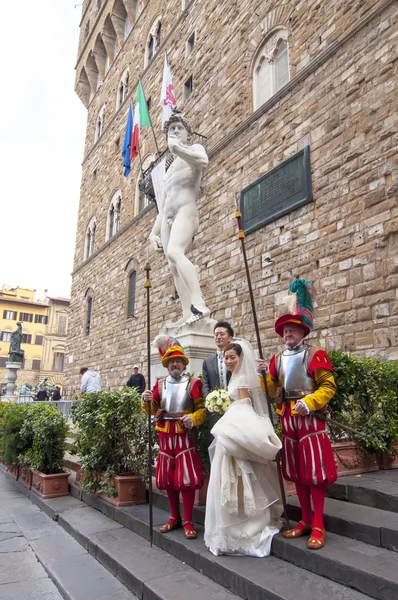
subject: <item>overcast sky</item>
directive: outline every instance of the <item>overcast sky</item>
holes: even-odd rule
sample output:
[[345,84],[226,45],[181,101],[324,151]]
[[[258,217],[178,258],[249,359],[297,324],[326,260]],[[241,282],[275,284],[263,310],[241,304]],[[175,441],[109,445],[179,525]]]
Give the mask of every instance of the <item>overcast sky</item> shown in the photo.
[[44,298],[44,289],[48,289],[48,295],[70,297],[70,290],[81,172],[81,168],[87,111],[74,91],[74,83],[80,20],[82,9],[79,2],[72,0],[21,0],[2,3],[2,32],[0,37],[2,90],[0,104],[0,183],[2,212],[0,241],[1,245],[0,284],[37,289],[37,298]]

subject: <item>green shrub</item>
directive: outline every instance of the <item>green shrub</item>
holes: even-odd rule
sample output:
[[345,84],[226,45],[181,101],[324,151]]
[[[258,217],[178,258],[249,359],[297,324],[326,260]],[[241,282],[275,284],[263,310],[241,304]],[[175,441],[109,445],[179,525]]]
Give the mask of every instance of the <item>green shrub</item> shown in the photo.
[[116,495],[112,480],[115,475],[125,475],[130,474],[146,476],[148,472],[148,439],[147,416],[141,406],[141,398],[139,392],[134,388],[126,387],[121,390],[103,391],[84,395],[75,400],[72,406],[70,415],[78,430],[72,452],[79,455],[84,473],[81,486],[92,491],[99,487],[111,495]]
[[41,404],[24,405],[29,407],[20,434],[22,439],[26,445],[31,444],[31,447],[21,455],[20,463],[31,467],[45,474],[55,474],[63,471],[63,463],[65,447],[65,439],[68,432],[68,428],[66,418],[58,411],[56,407],[39,403]]
[[363,443],[367,450],[374,452],[390,451],[394,442],[398,441],[398,404],[397,400],[398,382],[398,364],[394,361],[385,361],[375,358],[352,356],[340,351],[334,351],[329,354],[333,366],[337,389],[336,393],[329,404],[332,419],[341,423],[342,427],[330,426],[333,441],[344,439],[352,439]]
[[10,403],[2,407],[3,414],[0,420],[0,427],[1,449],[2,460],[8,465],[12,466],[20,464],[21,457],[28,451],[32,444],[32,439],[25,438],[21,436],[21,430],[30,410],[30,406],[21,404]]

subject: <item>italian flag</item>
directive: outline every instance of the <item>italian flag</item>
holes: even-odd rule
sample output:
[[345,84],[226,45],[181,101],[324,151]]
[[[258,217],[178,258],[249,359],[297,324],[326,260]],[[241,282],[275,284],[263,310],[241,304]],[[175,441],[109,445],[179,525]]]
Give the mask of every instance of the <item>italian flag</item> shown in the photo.
[[140,127],[147,127],[151,126],[150,118],[142,87],[141,82],[139,82],[137,92],[134,113],[134,124],[130,152],[130,159],[133,160],[137,156],[139,151],[139,147]]

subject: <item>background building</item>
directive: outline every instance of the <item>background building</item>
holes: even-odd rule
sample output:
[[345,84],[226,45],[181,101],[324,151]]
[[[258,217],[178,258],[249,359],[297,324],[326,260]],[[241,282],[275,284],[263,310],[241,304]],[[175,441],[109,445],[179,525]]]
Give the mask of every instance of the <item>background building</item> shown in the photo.
[[[76,91],[88,110],[86,140],[76,238],[66,376],[69,390],[77,388],[81,364],[100,370],[104,385],[121,385],[135,362],[145,361],[144,265],[147,258],[147,237],[155,218],[155,209],[139,191],[140,161],[133,161],[130,175],[124,179],[121,153],[129,103],[135,96],[140,74],[161,151],[165,148],[159,103],[165,49],[168,54],[178,106],[192,122],[194,130],[205,137],[210,163],[203,180],[204,193],[200,201],[200,227],[189,256],[198,267],[205,299],[215,318],[231,320],[238,334],[253,338],[252,318],[234,217],[235,195],[252,186],[245,196],[251,203],[255,225],[246,239],[262,335],[267,355],[275,350],[274,315],[294,275],[313,280],[318,290],[316,328],[311,337],[327,348],[398,359],[398,272],[397,143],[398,139],[397,48],[398,17],[394,0],[320,3],[314,0],[302,2],[290,0],[259,2],[151,0],[144,3],[132,0],[84,1],[76,72]],[[152,301],[152,324],[154,336],[165,319],[178,317],[172,280],[163,255],[151,253]],[[294,203],[295,181],[285,162],[303,151],[307,160],[306,198]],[[145,169],[157,153],[150,130],[143,130],[141,152]],[[263,184],[259,179],[279,165],[285,165]]]
[[50,383],[63,387],[63,376],[69,308],[69,299],[47,297],[43,300],[35,301],[35,291],[17,287],[13,288],[4,284],[0,293],[0,383],[4,385],[7,378],[7,370],[4,366],[8,360],[9,345],[12,333],[15,329],[18,321],[22,322],[23,340],[21,347],[25,353],[25,361],[23,367],[18,373],[17,385],[27,384],[34,385],[43,379],[47,377]]

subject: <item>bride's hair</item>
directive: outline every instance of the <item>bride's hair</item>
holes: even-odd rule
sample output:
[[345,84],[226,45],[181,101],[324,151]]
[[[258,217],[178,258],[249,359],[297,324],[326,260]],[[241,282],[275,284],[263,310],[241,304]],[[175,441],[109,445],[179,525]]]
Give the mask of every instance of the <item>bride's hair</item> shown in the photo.
[[226,350],[232,350],[240,357],[242,353],[242,348],[239,344],[232,342],[233,343],[229,343],[224,350],[224,354]]

